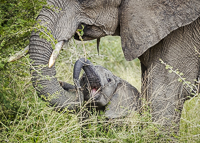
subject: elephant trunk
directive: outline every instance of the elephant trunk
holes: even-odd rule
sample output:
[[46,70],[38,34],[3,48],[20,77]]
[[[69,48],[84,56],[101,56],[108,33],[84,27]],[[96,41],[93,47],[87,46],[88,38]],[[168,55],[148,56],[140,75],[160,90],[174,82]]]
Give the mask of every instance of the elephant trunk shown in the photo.
[[91,89],[96,91],[97,89],[101,87],[101,82],[100,77],[97,71],[96,70],[95,66],[88,60],[83,59],[85,58],[81,58],[75,62],[73,77],[76,85],[77,80],[78,81],[81,69],[82,69],[82,67],[85,72],[88,82],[90,83]]
[[[51,106],[55,106],[57,109],[61,109],[67,106],[69,110],[70,109],[74,109],[77,105],[79,106],[82,101],[81,102],[80,96],[76,95],[76,96],[72,93],[65,91],[60,85],[55,76],[56,74],[55,65],[53,65],[50,69],[48,66],[49,60],[53,50],[50,41],[40,37],[39,32],[32,32],[32,34],[30,40],[30,51],[29,49],[30,58],[32,61],[31,72],[33,85],[37,92],[38,96],[42,98],[44,100],[49,102]],[[59,40],[58,35],[58,29],[55,29],[55,24],[59,18],[57,14],[53,11],[52,10],[43,8],[38,17],[38,19],[41,23],[42,24],[46,24],[47,30],[51,31],[54,37],[59,41],[63,41],[64,40]],[[63,32],[68,34],[66,39],[69,39],[74,35],[70,33],[75,33],[77,27],[73,27],[69,33],[69,29],[68,27],[68,32]]]
[[70,93],[64,90],[63,89],[55,77],[56,73],[55,69],[55,65],[51,68],[48,67],[49,58],[50,58],[52,51],[51,44],[45,40],[40,38],[38,33],[33,33],[30,40],[30,58],[33,62],[31,69],[33,86],[34,86],[37,92],[38,96],[42,98],[44,100],[49,102],[51,106],[55,106],[59,108],[63,108],[67,106],[68,106],[68,109],[74,109],[75,105],[80,103],[79,102],[79,98]]

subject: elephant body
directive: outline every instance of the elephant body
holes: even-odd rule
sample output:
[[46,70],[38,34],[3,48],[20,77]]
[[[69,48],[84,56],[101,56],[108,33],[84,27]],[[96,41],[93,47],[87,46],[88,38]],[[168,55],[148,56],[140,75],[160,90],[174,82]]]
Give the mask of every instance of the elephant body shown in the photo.
[[[186,97],[191,95],[190,90],[187,86],[182,83],[177,81],[179,77],[174,72],[170,73],[165,69],[165,65],[161,63],[159,59],[162,59],[165,63],[182,72],[184,78],[194,84],[199,75],[199,69],[200,33],[200,0],[117,0],[113,1],[109,0],[47,0],[48,4],[62,9],[58,11],[44,7],[38,16],[37,20],[51,32],[53,36],[58,42],[57,47],[68,41],[74,36],[75,40],[80,38],[75,33],[78,28],[84,26],[84,30],[83,40],[98,39],[107,35],[117,35],[121,37],[122,48],[126,59],[131,60],[135,58],[139,58],[141,62],[142,72],[142,93],[145,99],[149,101],[152,109],[152,116],[153,120],[160,123],[165,126],[171,126],[174,121],[178,127],[180,119],[181,111]],[[53,51],[51,42],[39,36],[39,32],[33,32],[30,39],[30,57],[33,62],[31,70],[33,85],[37,91],[39,96],[54,106],[61,108],[68,107],[68,109],[74,109],[81,101],[80,97],[74,96],[68,91],[64,91],[55,77],[56,73],[55,66],[47,66],[50,58]]]

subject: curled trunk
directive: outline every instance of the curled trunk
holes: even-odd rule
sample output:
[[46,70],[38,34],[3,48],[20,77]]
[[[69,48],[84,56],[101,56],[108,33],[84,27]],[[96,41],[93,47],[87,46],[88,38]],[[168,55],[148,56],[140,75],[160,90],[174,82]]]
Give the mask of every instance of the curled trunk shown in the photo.
[[78,85],[79,87],[79,77],[81,69],[83,68],[84,72],[85,71],[88,81],[90,84],[91,85],[99,88],[101,85],[100,77],[99,76],[97,71],[96,73],[96,68],[94,66],[89,60],[85,60],[84,58],[80,58],[80,59],[76,61],[74,68],[73,76],[75,85]]

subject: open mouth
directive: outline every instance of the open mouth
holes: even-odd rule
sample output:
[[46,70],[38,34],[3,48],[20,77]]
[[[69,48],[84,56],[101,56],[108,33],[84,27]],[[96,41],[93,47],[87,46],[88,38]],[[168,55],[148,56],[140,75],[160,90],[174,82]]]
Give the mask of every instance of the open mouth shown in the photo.
[[97,97],[100,90],[100,87],[91,87],[91,91],[90,94],[91,98],[94,98],[95,100],[99,98]]

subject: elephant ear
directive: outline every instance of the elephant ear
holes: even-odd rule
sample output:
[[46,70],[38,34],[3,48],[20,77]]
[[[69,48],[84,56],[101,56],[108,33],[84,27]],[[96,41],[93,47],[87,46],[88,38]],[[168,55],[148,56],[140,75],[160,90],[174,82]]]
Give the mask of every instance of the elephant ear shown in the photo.
[[189,24],[195,20],[200,16],[200,0],[124,0],[121,5],[120,26],[120,33],[123,51],[124,55],[127,60],[131,60],[138,57],[144,53],[148,49],[156,44],[162,39],[168,35],[169,33],[178,28]]
[[122,82],[118,84],[116,91],[112,97],[110,101],[106,107],[105,116],[110,119],[117,118],[119,118],[127,116],[132,111],[136,110],[140,108],[140,101],[139,96],[140,98],[140,94],[137,90],[137,89],[130,85],[130,84],[126,82]]

